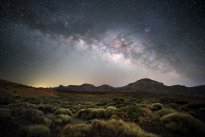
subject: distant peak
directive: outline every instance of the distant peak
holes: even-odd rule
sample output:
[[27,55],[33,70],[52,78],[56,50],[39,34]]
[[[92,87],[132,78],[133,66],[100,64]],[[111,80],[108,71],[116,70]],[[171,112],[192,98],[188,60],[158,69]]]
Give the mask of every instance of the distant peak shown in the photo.
[[84,87],[96,87],[92,84],[85,83],[80,86]]
[[105,84],[97,87],[101,88],[113,88],[113,87],[107,84]]
[[144,78],[139,80],[133,83],[138,84],[153,84],[151,85],[155,84],[159,85],[163,85],[163,83],[156,81],[148,78]]
[[65,87],[63,85],[59,85],[59,88]]
[[144,78],[137,81],[138,82],[143,81],[141,82],[146,82],[155,81],[153,80],[148,78]]

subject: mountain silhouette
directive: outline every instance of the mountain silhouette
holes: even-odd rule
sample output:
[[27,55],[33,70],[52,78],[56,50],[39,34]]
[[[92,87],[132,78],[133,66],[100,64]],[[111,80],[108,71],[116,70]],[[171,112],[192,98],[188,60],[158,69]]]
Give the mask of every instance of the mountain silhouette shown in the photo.
[[167,86],[160,82],[148,78],[144,78],[134,82],[122,87],[117,87],[115,88],[109,85],[105,85],[99,86],[97,87],[91,84],[74,85],[64,86],[61,85],[61,86],[54,88],[55,90],[62,91],[77,91],[84,92],[82,91],[93,92],[134,92],[141,92],[160,93],[179,94],[190,94],[201,95],[205,95],[205,85],[193,87],[188,87],[180,85]]
[[3,96],[56,96],[55,91],[72,92],[136,92],[155,93],[176,94],[185,94],[190,95],[205,96],[205,85],[198,86],[192,87],[188,87],[180,85],[167,86],[160,82],[151,79],[145,78],[132,83],[129,83],[128,85],[121,87],[113,87],[109,85],[106,85],[96,86],[92,84],[73,85],[64,86],[62,85],[52,88],[36,88],[16,83],[7,81],[5,80],[0,80],[0,95]]

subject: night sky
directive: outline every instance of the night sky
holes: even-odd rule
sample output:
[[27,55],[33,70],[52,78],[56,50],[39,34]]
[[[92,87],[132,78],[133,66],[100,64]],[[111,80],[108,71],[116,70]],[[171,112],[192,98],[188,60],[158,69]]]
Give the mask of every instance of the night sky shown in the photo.
[[179,84],[188,86],[192,86],[205,84],[205,3],[201,0],[54,0],[0,0],[0,79],[8,80],[37,87],[41,86],[45,87],[74,84],[91,83],[97,86],[103,84],[109,84],[113,86],[122,86],[142,78],[148,78],[162,82],[168,85],[172,85]]

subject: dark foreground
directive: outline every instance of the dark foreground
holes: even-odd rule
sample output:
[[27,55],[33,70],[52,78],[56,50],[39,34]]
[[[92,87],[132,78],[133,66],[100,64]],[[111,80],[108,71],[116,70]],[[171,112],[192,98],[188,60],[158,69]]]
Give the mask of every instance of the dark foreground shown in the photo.
[[57,93],[58,97],[0,97],[0,136],[3,137],[158,137],[156,136],[165,137],[199,137],[205,136],[205,102],[203,97],[165,95],[140,93]]

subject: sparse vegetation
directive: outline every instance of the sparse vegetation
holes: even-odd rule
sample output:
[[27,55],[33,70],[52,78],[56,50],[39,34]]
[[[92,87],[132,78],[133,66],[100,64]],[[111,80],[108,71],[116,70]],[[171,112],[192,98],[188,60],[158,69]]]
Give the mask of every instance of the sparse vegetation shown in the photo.
[[159,103],[153,103],[155,104],[151,104],[148,108],[153,111],[157,111],[162,109],[164,107],[163,104]]
[[[33,137],[37,136],[39,137],[43,136],[54,137],[58,136],[65,137],[132,137],[143,136],[150,137],[154,136],[167,137],[171,137],[175,136],[180,137],[188,136],[193,137],[203,136],[204,126],[204,102],[197,99],[196,102],[185,99],[183,99],[190,103],[186,104],[178,101],[172,97],[160,99],[156,97],[147,97],[147,94],[143,95],[139,94],[117,93],[101,94],[97,93],[59,93],[59,97],[20,97],[2,98],[0,108],[0,136],[19,137]],[[154,103],[156,102],[162,102],[160,103]],[[173,102],[178,102],[173,104],[172,106]]]

